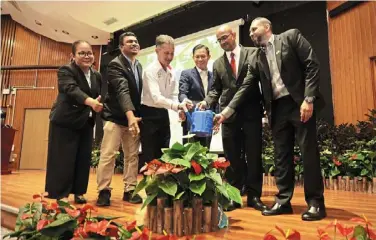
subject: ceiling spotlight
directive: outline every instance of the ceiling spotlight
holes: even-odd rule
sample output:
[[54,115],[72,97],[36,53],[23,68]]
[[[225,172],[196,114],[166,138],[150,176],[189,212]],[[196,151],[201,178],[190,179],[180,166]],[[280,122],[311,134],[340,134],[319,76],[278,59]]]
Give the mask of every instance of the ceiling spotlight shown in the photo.
[[42,23],[40,21],[36,20],[35,19],[35,23],[40,26],[42,26]]
[[68,32],[64,30],[62,30],[63,33],[69,35],[69,32]]
[[94,39],[98,39],[98,36],[90,36]]

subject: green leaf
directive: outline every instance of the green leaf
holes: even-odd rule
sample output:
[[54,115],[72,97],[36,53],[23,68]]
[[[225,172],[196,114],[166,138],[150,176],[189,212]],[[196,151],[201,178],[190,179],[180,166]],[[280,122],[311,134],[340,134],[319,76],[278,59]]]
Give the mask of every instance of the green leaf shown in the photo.
[[207,159],[215,160],[218,159],[218,154],[207,153],[206,156]]
[[77,226],[77,220],[75,219],[73,219],[66,214],[58,214],[61,215],[67,215],[60,218],[49,224],[39,231],[42,233],[42,234],[48,236],[53,237],[57,237],[63,234],[64,232],[69,231],[73,231]]
[[178,200],[184,195],[185,191],[183,191],[181,192],[174,197],[174,200]]
[[229,198],[226,188],[222,185],[217,185],[216,187],[219,193],[225,197],[225,198],[229,199]]
[[201,173],[198,175],[197,175],[194,173],[190,172],[188,178],[189,176],[190,182],[194,181],[198,181],[203,179],[205,178],[205,174]]
[[177,183],[172,181],[166,181],[164,180],[160,182],[159,187],[161,189],[166,193],[172,196],[176,196],[175,195],[177,191]]
[[170,162],[170,163],[175,165],[179,165],[189,168],[191,167],[191,165],[190,161],[185,159],[179,158],[174,158],[176,159],[172,159]]
[[151,202],[153,201],[156,196],[157,196],[158,192],[157,192],[155,193],[154,193],[150,195],[148,195],[142,206],[141,210]]
[[135,188],[135,189],[132,196],[133,197],[139,192],[146,187],[147,183],[147,177],[144,176],[142,180],[139,182]]
[[181,143],[177,142],[173,144],[171,148],[171,150],[182,152],[184,151],[184,147]]
[[367,233],[364,227],[360,225],[359,225],[355,227],[354,230],[353,236],[357,239],[355,240],[367,240]]
[[189,162],[194,156],[202,147],[199,143],[200,142],[196,142],[192,144],[188,150],[187,154],[184,157],[184,159],[188,160]]
[[58,200],[57,201],[59,207],[64,207],[62,208],[67,207],[69,208],[72,209],[74,208],[68,203],[64,201]]
[[148,176],[147,179],[147,184],[145,188],[145,191],[147,195],[153,194],[157,192],[158,192],[159,178],[155,176],[154,177],[150,176]]
[[221,175],[219,174],[215,168],[211,168],[213,169],[210,169],[209,174],[206,174],[206,176],[213,180],[217,185],[222,185],[223,182],[222,181]]
[[196,161],[203,167],[201,168],[207,169],[207,167],[208,167],[210,163],[208,159],[202,158],[200,158]]
[[201,196],[204,191],[205,191],[206,187],[206,181],[200,180],[202,181],[195,181],[190,184],[190,187],[189,187],[192,192],[197,194]]
[[365,176],[370,172],[366,169],[362,169],[361,173],[360,174],[361,176]]
[[227,183],[225,183],[225,186],[230,200],[232,200],[240,204],[241,206],[242,204],[242,200],[239,189],[236,188]]

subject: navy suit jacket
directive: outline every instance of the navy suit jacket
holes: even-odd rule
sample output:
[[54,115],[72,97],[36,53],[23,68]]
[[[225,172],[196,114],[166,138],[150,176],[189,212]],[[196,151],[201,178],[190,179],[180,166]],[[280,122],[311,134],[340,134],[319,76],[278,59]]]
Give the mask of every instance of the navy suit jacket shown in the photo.
[[[195,104],[205,99],[205,92],[201,77],[196,67],[182,71],[179,83],[179,101],[181,102],[186,98],[190,100]],[[208,86],[206,95],[210,90],[213,82],[213,76],[212,72],[208,71]]]

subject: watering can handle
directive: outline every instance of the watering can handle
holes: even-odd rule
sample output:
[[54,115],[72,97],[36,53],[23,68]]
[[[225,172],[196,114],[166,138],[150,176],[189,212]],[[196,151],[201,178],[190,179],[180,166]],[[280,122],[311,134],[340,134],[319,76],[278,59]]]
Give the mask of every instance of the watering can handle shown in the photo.
[[190,113],[185,104],[183,107],[183,109],[184,111],[189,125],[193,124],[192,123],[192,118]]

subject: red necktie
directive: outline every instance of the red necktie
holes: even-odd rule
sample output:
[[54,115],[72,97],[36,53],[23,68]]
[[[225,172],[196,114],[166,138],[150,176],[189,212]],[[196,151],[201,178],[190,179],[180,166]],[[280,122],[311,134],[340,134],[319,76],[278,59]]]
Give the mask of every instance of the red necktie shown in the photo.
[[232,51],[230,55],[231,57],[231,64],[230,62],[232,70],[235,77],[237,76],[236,71],[236,64],[234,56],[235,56],[235,55]]

